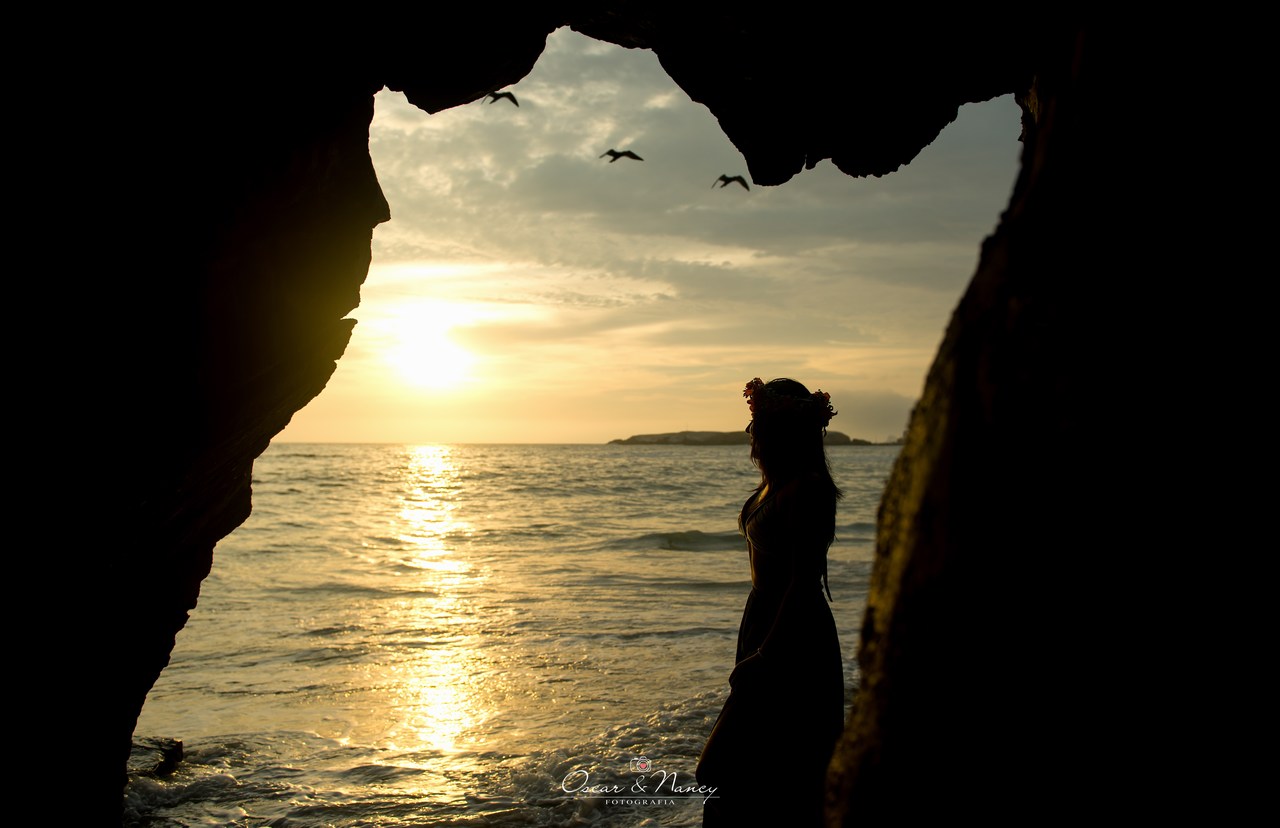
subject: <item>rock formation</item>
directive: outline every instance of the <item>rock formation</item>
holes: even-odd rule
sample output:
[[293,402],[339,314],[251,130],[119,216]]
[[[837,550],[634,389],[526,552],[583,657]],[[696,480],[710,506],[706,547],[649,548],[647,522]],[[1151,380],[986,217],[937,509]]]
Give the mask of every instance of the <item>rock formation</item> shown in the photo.
[[[885,22],[851,8],[796,14],[734,6],[721,12],[667,11],[633,3],[563,4],[539,12],[423,12],[381,23],[395,32],[375,50],[356,25],[335,40],[307,30],[202,20],[199,45],[186,34],[160,39],[118,16],[48,47],[44,85],[31,104],[33,199],[21,207],[43,224],[21,240],[69,278],[36,285],[37,305],[61,335],[36,387],[44,409],[74,414],[47,433],[64,440],[44,495],[60,494],[47,519],[60,530],[57,554],[37,556],[39,596],[69,618],[77,632],[43,635],[40,686],[61,710],[68,745],[77,745],[77,797],[57,822],[95,826],[117,820],[132,727],[213,562],[213,545],[249,515],[252,463],[295,413],[322,389],[345,347],[367,269],[371,228],[389,217],[366,148],[374,92],[387,85],[429,112],[458,105],[517,82],[532,67],[550,31],[562,24],[623,46],[653,49],[675,82],[710,109],[745,158],[755,184],[779,184],[826,157],[850,175],[883,175],[912,160],[967,103],[1016,92],[1025,110],[1025,162],[1014,198],[946,335],[884,503],[862,652],[863,686],[833,769],[829,813],[834,825],[906,824],[914,817],[1035,818],[1045,802],[1082,814],[1101,801],[1122,753],[1143,753],[1135,737],[1115,733],[1108,704],[1062,669],[1086,645],[1092,668],[1116,667],[1116,687],[1133,674],[1118,651],[1130,641],[1080,612],[1106,613],[1115,606],[1081,556],[1080,514],[1120,500],[1089,459],[1087,443],[1101,435],[1094,409],[1134,357],[1121,264],[1104,251],[1144,243],[1117,231],[1126,156],[1116,148],[1122,97],[1137,91],[1108,75],[1120,46],[1090,34],[971,20],[926,25],[913,17]],[[1112,567],[1125,568],[1124,535],[1104,543]]]

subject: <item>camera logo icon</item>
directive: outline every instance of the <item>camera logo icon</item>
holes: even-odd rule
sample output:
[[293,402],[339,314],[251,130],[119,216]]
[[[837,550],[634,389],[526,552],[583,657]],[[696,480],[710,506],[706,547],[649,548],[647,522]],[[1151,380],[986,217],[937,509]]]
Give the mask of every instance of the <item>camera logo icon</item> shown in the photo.
[[644,773],[652,770],[652,764],[648,758],[644,756],[639,756],[630,760],[630,771],[636,773]]

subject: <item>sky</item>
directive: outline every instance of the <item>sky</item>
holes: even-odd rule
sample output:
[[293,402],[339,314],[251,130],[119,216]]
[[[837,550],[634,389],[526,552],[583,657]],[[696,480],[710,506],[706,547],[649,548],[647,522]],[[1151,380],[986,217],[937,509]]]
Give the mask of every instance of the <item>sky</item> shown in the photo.
[[[954,307],[975,269],[981,240],[994,230],[1017,173],[1019,112],[1011,96],[962,107],[958,118],[909,165],[883,178],[852,179],[826,161],[779,187],[717,186],[720,174],[748,176],[745,162],[705,107],[690,100],[647,50],[628,50],[563,29],[555,31],[531,74],[510,88],[520,103],[479,101],[429,116],[386,89],[377,95],[369,149],[393,218],[376,229],[353,337],[329,384],[276,439],[297,442],[482,443],[599,443],[636,434],[691,430],[738,431],[750,418],[740,391],[749,379],[786,376],[830,393],[838,413],[830,429],[877,442],[901,435]],[[645,160],[599,158],[610,148],[633,150]]]

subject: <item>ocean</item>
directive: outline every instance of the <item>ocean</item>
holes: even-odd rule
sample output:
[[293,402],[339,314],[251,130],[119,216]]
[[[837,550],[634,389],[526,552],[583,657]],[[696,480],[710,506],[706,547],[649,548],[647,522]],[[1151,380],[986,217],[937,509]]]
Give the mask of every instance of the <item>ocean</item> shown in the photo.
[[[126,825],[151,826],[698,826],[705,796],[692,778],[697,757],[728,691],[738,623],[750,585],[745,546],[736,529],[737,513],[759,478],[743,447],[579,445],[357,445],[274,444],[255,464],[252,517],[215,549],[214,566],[168,665],[149,697],[134,736],[181,739],[185,757],[170,774],[132,773],[126,793]],[[843,490],[828,575],[850,697],[857,682],[855,656],[873,554],[876,509],[898,448],[830,447],[833,475]],[[764,795],[786,796],[786,757],[760,756],[778,786]]]

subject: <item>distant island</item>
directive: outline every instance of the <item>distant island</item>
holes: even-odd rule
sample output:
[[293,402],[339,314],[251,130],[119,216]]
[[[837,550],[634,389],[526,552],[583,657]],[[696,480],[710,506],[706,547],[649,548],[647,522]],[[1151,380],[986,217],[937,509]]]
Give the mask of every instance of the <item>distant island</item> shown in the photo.
[[[748,445],[751,437],[744,431],[725,432],[707,431],[682,431],[671,433],[635,435],[627,438],[610,440],[608,444],[631,445],[689,445],[700,446],[723,445]],[[840,432],[828,431],[824,439],[824,445],[835,446],[846,445],[865,446],[876,445],[870,441],[852,438]]]

